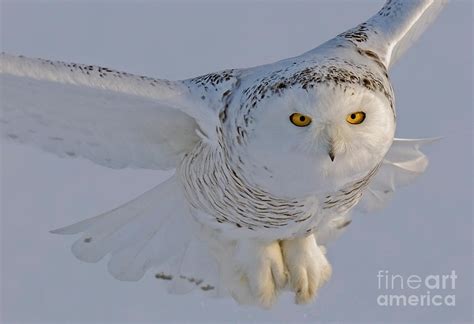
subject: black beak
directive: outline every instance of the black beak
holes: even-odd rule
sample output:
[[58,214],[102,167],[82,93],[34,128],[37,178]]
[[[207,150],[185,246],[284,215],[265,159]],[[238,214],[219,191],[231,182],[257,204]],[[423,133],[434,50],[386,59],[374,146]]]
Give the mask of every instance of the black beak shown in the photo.
[[335,156],[332,150],[332,149],[328,152],[329,158],[330,156],[331,161],[334,161]]
[[334,162],[335,157],[334,150],[332,143],[329,146],[328,150],[328,154],[332,162],[333,160]]

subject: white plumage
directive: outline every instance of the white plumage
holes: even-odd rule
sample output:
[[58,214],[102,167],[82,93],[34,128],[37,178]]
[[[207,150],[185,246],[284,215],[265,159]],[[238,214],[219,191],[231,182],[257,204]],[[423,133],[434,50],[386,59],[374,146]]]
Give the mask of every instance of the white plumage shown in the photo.
[[426,169],[427,159],[419,150],[420,146],[431,141],[394,139],[396,113],[394,97],[387,70],[434,19],[445,1],[413,1],[391,0],[369,20],[300,56],[255,68],[227,70],[181,81],[169,81],[128,74],[101,67],[13,56],[2,53],[0,60],[2,100],[1,130],[4,138],[33,145],[63,157],[82,157],[110,168],[177,169],[176,175],[130,202],[101,215],[52,232],[63,234],[83,234],[72,248],[74,255],[85,262],[96,262],[110,253],[109,272],[119,280],[139,280],[150,267],[156,269],[156,277],[167,282],[172,292],[183,293],[198,288],[209,294],[223,295],[230,293],[238,302],[270,306],[283,288],[294,291],[298,303],[309,302],[332,272],[322,245],[342,231],[350,222],[350,211],[355,208],[366,211],[382,207],[398,186],[405,185]]

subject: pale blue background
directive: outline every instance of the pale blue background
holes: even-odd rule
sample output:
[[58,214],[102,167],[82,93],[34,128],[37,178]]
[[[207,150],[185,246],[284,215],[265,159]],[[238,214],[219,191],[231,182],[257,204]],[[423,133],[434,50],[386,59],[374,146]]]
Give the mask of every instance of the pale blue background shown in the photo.
[[[137,284],[116,281],[107,273],[105,262],[94,265],[80,263],[68,251],[74,238],[49,235],[49,230],[90,217],[125,202],[161,181],[166,174],[160,172],[106,169],[83,160],[64,160],[32,148],[3,143],[1,154],[1,242],[2,246],[1,287],[1,314],[3,322],[195,322],[250,321],[254,322],[377,321],[432,321],[451,322],[472,320],[472,252],[473,144],[472,124],[473,26],[471,1],[453,1],[437,21],[391,72],[397,97],[398,119],[397,135],[401,137],[445,136],[442,141],[426,148],[432,162],[426,173],[410,186],[402,189],[385,211],[368,215],[355,215],[353,223],[341,238],[329,246],[329,256],[334,268],[333,277],[314,304],[304,307],[292,305],[291,295],[287,295],[270,311],[239,307],[231,300],[202,299],[202,295],[168,296],[150,273]],[[172,79],[185,78],[225,68],[253,66],[300,54],[367,18],[381,6],[382,1],[214,2],[76,1],[1,1],[1,38],[3,51],[30,56],[101,65],[135,73]],[[408,276],[457,272],[456,307],[381,307],[376,305],[378,270],[386,270]]]

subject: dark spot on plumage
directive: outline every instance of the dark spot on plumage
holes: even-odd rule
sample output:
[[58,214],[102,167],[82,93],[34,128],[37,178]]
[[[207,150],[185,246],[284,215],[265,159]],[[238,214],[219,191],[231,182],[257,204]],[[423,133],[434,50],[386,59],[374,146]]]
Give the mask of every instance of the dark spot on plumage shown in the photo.
[[76,153],[75,152],[67,151],[69,152],[65,152],[68,156],[73,157],[77,156],[76,155]]
[[157,279],[168,280],[168,281],[173,279],[173,276],[172,275],[168,275],[162,272],[155,274],[155,278]]
[[366,23],[363,23],[358,26],[346,32],[339,35],[339,36],[349,40],[351,41],[360,42],[364,42],[368,40],[368,36],[367,33],[369,29],[368,28]]
[[213,87],[216,92],[217,90],[217,86],[222,83],[226,81],[230,81],[234,77],[234,71],[232,68],[231,70],[227,70],[219,72],[207,74],[190,79],[189,82],[199,86],[204,86],[205,90],[207,91],[209,86]]
[[204,291],[207,291],[215,289],[214,288],[214,287],[208,284],[209,285],[199,287]]
[[365,87],[372,90],[373,86],[372,87],[372,83],[369,79],[365,78],[363,79],[362,80],[364,87]]
[[92,241],[92,237],[88,237],[83,240],[85,244],[86,243],[90,243]]
[[367,56],[373,59],[381,61],[380,60],[380,59],[378,55],[374,52],[369,50],[362,50],[363,53]]
[[361,55],[369,58],[375,63],[379,66],[384,73],[387,78],[388,78],[387,70],[385,66],[379,56],[374,52],[369,50],[361,49],[357,47],[356,48],[357,52]]
[[346,220],[346,221],[336,227],[337,229],[341,229],[346,227],[351,224],[352,220]]
[[219,118],[222,123],[226,123],[225,122],[227,119],[227,110],[225,106],[224,110],[222,110],[219,114]]
[[383,8],[378,12],[378,15],[385,17],[389,16],[391,12],[392,8],[392,4],[391,0],[390,0],[388,1],[387,1]]
[[11,139],[18,139],[19,136],[15,134],[7,134],[7,137]]
[[243,138],[245,138],[246,134],[246,132],[241,126],[237,126],[237,133]]

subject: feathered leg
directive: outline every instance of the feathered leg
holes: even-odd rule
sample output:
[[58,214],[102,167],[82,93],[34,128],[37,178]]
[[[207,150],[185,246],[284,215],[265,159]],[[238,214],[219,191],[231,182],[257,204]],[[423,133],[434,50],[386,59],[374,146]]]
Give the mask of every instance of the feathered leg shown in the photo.
[[313,300],[317,293],[318,289],[324,285],[329,280],[332,271],[329,263],[324,253],[324,248],[317,245],[314,235],[310,235],[305,237],[281,241],[281,248],[284,261],[289,273],[289,281],[291,289],[296,293],[295,300],[297,304],[304,304]]
[[284,265],[279,243],[276,241],[270,243],[253,240],[238,241],[234,243],[233,253],[228,253],[219,257],[220,261],[222,276],[232,297],[241,304],[255,304],[267,308],[271,307],[276,300],[279,290],[283,289],[287,283],[287,272]]

